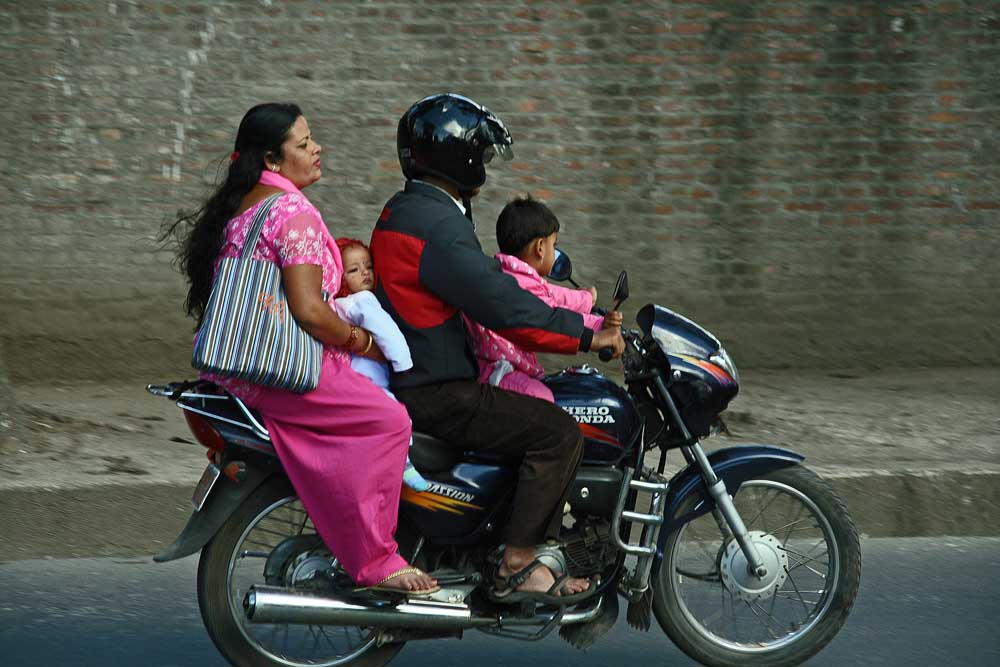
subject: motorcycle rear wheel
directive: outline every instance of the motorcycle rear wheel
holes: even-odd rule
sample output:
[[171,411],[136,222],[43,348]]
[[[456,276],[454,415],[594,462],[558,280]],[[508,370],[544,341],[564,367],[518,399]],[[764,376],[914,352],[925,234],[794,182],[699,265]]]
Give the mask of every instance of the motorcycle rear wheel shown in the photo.
[[[264,484],[239,507],[202,551],[199,563],[197,584],[199,605],[206,629],[219,651],[234,665],[241,667],[382,667],[398,654],[405,643],[377,645],[375,631],[370,628],[283,624],[251,624],[244,615],[243,598],[251,585],[270,583],[265,580],[264,566],[275,547],[291,537],[316,534],[311,521],[287,480],[277,479]],[[322,547],[302,554],[286,568],[284,585],[293,585],[312,568],[322,567],[330,562],[332,556]]]
[[[704,665],[721,666],[783,667],[801,664],[831,641],[846,620],[860,584],[861,550],[856,529],[843,502],[827,483],[803,466],[790,467],[743,482],[733,500],[749,532],[769,556],[770,574],[764,585],[746,574],[745,561],[733,538],[724,535],[710,512],[678,528],[666,541],[663,562],[654,585],[653,608],[661,627],[681,650]],[[694,497],[678,512],[682,515],[702,501]]]

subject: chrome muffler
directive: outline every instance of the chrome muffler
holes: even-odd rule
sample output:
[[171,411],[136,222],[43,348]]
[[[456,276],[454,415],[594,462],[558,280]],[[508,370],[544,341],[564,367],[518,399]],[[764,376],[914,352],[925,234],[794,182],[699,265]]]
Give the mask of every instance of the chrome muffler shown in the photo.
[[386,604],[374,605],[357,604],[308,592],[268,586],[252,586],[244,599],[244,610],[248,620],[254,623],[271,623],[411,628],[451,630],[497,625],[498,617],[473,617],[470,610],[466,605],[423,600],[411,600],[395,605]]
[[[250,588],[244,599],[244,609],[247,619],[252,623],[296,624],[404,628],[434,630],[453,630],[514,625],[541,625],[553,621],[553,613],[540,613],[528,618],[498,615],[486,616],[473,616],[467,605],[429,600],[411,600],[395,605],[386,603],[367,605],[351,603],[335,598],[321,596],[312,592],[268,586],[255,586]],[[563,613],[558,621],[559,626],[591,621],[601,612],[603,599],[599,596],[594,605],[586,609]]]

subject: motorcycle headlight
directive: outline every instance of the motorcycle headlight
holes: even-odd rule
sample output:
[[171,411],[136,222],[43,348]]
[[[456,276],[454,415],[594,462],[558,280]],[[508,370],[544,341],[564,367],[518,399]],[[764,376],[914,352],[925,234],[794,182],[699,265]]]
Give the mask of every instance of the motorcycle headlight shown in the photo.
[[710,356],[710,361],[724,370],[733,377],[738,385],[740,381],[739,373],[734,363],[724,348],[720,348],[719,351]]

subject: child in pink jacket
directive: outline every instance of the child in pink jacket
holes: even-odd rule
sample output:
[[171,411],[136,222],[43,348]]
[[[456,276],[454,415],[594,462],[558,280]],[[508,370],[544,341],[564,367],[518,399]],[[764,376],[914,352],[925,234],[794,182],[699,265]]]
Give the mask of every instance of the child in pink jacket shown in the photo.
[[[496,233],[500,252],[495,256],[500,262],[502,270],[516,280],[521,288],[530,292],[551,306],[569,309],[582,314],[585,326],[594,330],[621,326],[622,317],[620,312],[609,312],[606,318],[590,314],[597,297],[596,288],[570,289],[551,284],[543,278],[552,270],[559,227],[558,220],[548,207],[530,197],[514,199],[506,205],[497,220]],[[535,354],[521,349],[503,337],[466,317],[465,321],[473,352],[479,364],[479,381],[497,386],[503,389],[554,402],[552,392],[541,381],[544,371]]]

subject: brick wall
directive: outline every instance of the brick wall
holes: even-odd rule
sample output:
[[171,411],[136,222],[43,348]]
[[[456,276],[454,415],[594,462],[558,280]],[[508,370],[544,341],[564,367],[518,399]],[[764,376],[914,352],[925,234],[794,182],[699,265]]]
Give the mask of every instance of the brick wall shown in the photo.
[[563,223],[562,245],[573,256],[578,277],[608,292],[619,268],[629,268],[634,295],[625,315],[649,300],[673,307],[715,331],[743,366],[845,366],[990,363],[1000,362],[996,323],[1000,314],[1000,236],[995,218],[1000,208],[1000,5],[972,0],[893,2],[556,1],[552,0],[310,1],[0,1],[2,118],[8,153],[0,164],[0,355],[12,380],[126,376],[158,379],[187,373],[191,324],[180,314],[185,285],[155,241],[161,223],[202,198],[231,150],[236,123],[249,106],[263,100],[296,100],[327,149],[324,179],[308,190],[334,231],[366,238],[382,204],[401,184],[393,149],[395,122],[410,103],[429,93],[452,89],[481,101],[502,116],[515,135],[516,160],[490,172],[490,183],[476,204],[481,240],[492,252],[494,217],[508,197],[527,190],[548,201]]

